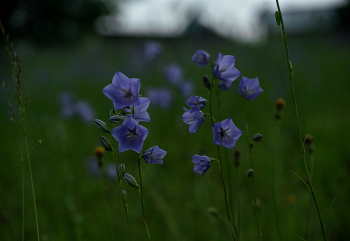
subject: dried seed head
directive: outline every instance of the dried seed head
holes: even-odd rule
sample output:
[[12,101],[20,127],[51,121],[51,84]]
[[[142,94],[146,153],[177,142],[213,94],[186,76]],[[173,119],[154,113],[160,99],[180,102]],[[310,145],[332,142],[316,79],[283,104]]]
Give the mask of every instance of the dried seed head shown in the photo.
[[284,98],[280,98],[276,101],[275,106],[277,111],[279,111],[283,110],[284,106],[285,108],[286,102],[282,99]]
[[252,138],[253,141],[258,142],[262,140],[262,135],[263,134],[258,133],[254,134],[254,136]]
[[246,173],[247,178],[248,177],[252,177],[253,175],[253,169],[248,169]]
[[235,166],[239,166],[240,165],[240,161],[241,151],[239,149],[235,149],[234,152],[234,162]]

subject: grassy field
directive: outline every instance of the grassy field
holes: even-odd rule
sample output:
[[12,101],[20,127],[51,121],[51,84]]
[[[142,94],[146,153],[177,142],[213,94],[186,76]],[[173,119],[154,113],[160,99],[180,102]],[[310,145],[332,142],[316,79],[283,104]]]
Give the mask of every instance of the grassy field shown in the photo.
[[[244,101],[251,135],[258,132],[263,135],[263,140],[254,146],[255,176],[263,236],[264,240],[278,240],[273,214],[271,190],[271,169],[278,141],[276,189],[281,228],[284,240],[300,240],[294,234],[304,237],[307,224],[307,216],[310,211],[309,230],[309,240],[321,240],[322,236],[315,209],[306,186],[290,170],[305,178],[298,139],[282,40],[273,38],[256,46],[235,43],[227,40],[181,39],[160,39],[164,52],[155,62],[142,62],[144,39],[110,39],[86,38],[73,46],[49,48],[31,45],[25,42],[15,43],[14,51],[18,51],[21,59],[23,96],[30,95],[25,117],[36,195],[41,240],[128,240],[128,230],[116,179],[105,179],[105,189],[101,187],[100,179],[89,172],[86,163],[94,159],[93,150],[100,145],[99,138],[101,134],[92,122],[82,122],[78,115],[68,119],[62,116],[60,100],[61,93],[70,93],[75,96],[75,101],[84,100],[89,102],[94,112],[94,117],[107,121],[113,103],[100,91],[109,84],[117,70],[130,77],[141,78],[141,93],[144,97],[152,86],[168,88],[173,92],[174,101],[170,109],[160,109],[151,103],[148,111],[153,121],[141,124],[151,130],[144,144],[145,149],[157,145],[167,151],[163,165],[142,165],[146,214],[152,240],[230,240],[230,231],[221,221],[208,214],[208,207],[215,207],[222,215],[226,215],[222,186],[218,166],[215,162],[203,177],[193,171],[192,155],[197,154],[218,158],[217,150],[213,144],[210,119],[206,119],[195,134],[189,135],[188,126],[181,119],[185,102],[190,96],[182,96],[177,88],[168,84],[163,77],[163,69],[168,64],[177,63],[184,68],[184,77],[195,82],[195,89],[192,94],[207,98],[208,92],[202,85],[202,75],[210,75],[210,67],[199,67],[191,61],[192,54],[198,49],[205,49],[215,60],[217,52],[236,56],[236,66],[245,77],[252,78],[257,76],[264,91],[255,101]],[[350,132],[350,101],[349,97],[350,47],[347,41],[331,36],[323,37],[313,36],[289,39],[302,132],[312,134],[316,150],[314,156],[313,184],[324,218],[333,199],[338,197],[329,211],[326,223],[326,229],[329,240],[347,240],[350,225],[348,204],[350,200],[349,186],[350,158],[349,140]],[[0,92],[0,145],[1,149],[0,174],[0,240],[21,240],[22,226],[22,166],[20,158],[18,131],[8,118],[12,115],[7,107],[7,101],[16,107],[16,100],[10,65],[1,46],[0,69],[0,82],[5,81],[7,87]],[[222,148],[225,159],[223,163],[226,181],[233,190],[229,201],[234,204],[235,221],[241,213],[241,240],[258,240],[258,235],[253,213],[251,180],[244,175],[251,166],[244,133],[234,146],[242,151],[241,165],[237,168],[233,164],[233,150]],[[213,103],[215,120],[219,121],[231,117],[238,128],[244,131],[241,102],[242,97],[237,93],[240,78],[233,82],[231,89],[214,95]],[[128,194],[129,216],[132,240],[147,240],[139,197],[136,190],[124,184],[124,188]],[[24,168],[25,174],[25,240],[36,240],[36,228],[28,164],[25,158]],[[137,164],[134,152],[126,151],[118,155],[119,160],[125,164],[127,172],[138,178]],[[280,137],[277,141],[278,125],[274,118],[275,108],[274,103],[281,96],[287,104],[281,123]],[[106,153],[104,160],[107,164],[113,161],[111,153]],[[106,198],[108,215],[105,211],[104,194]],[[40,138],[42,143],[33,148]],[[313,157],[307,155],[308,162]],[[209,112],[206,106],[203,112]]]

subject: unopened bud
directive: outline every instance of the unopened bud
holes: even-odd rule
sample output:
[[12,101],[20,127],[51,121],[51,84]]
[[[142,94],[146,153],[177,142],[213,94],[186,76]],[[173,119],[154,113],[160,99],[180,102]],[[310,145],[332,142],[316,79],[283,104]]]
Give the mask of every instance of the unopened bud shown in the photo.
[[239,166],[240,162],[241,151],[239,149],[235,149],[234,152],[234,164],[236,167]]
[[205,75],[203,78],[203,84],[206,88],[210,90],[210,89],[211,88],[210,81],[209,77]]
[[124,121],[126,118],[126,116],[120,115],[114,115],[110,117],[109,120],[111,123],[120,123],[124,122]]
[[275,12],[275,17],[277,25],[280,26],[280,15],[278,11]]
[[114,109],[111,109],[110,112],[110,117],[114,115],[115,115],[115,113]]
[[101,145],[106,149],[104,150],[109,151],[113,152],[113,149],[111,144],[107,138],[103,136],[101,136],[100,139]]
[[137,183],[136,179],[131,175],[127,173],[124,173],[123,177],[126,183],[132,187],[136,189],[140,189],[139,185]]
[[122,163],[121,163],[118,168],[118,173],[120,177],[120,180],[122,178],[125,172],[125,165]]
[[109,134],[110,132],[110,130],[107,124],[101,120],[97,119],[95,119],[94,122],[98,129],[101,131]]
[[252,138],[253,141],[258,142],[262,140],[262,135],[263,134],[258,133],[254,134],[254,136]]
[[253,169],[248,169],[246,173],[246,176],[249,177],[253,176]]

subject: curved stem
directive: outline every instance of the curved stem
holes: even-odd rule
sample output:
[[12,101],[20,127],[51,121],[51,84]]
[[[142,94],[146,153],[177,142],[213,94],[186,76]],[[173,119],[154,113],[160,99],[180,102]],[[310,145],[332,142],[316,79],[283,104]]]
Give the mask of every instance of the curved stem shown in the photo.
[[30,176],[32,189],[33,201],[34,205],[34,209],[36,221],[36,228],[38,241],[40,241],[39,227],[38,222],[37,208],[36,203],[35,191],[34,189],[33,178],[31,166],[29,151],[28,146],[26,135],[25,127],[23,118],[23,114],[22,117],[22,121],[24,137],[26,149],[28,162],[29,166]]
[[142,180],[140,164],[140,159],[138,153],[136,153],[137,157],[138,166],[140,182],[140,187],[139,192],[141,200],[143,215],[143,220],[146,227],[148,238],[148,240],[151,240],[150,235],[150,234],[146,220],[146,218],[144,208],[144,204],[142,192]]
[[284,27],[283,19],[278,0],[276,0],[276,2],[278,10],[280,17],[282,29],[283,40],[285,47],[286,56],[288,69],[289,80],[291,88],[293,100],[295,116],[296,118],[297,129],[299,137],[301,151],[302,159],[307,179],[314,202],[317,211],[320,224],[323,237],[324,241],[328,241],[327,240],[324,223],[322,219],[322,216],[320,210],[315,192],[312,184],[311,181],[308,169],[305,156],[305,151],[303,142],[301,132],[298,113],[296,98],[295,93],[293,79],[293,68],[291,62],[289,58],[288,46],[287,39]]
[[273,159],[272,168],[272,175],[271,173],[272,179],[272,184],[271,182],[272,188],[271,186],[272,192],[273,206],[275,221],[277,232],[281,241],[283,240],[282,238],[282,234],[280,226],[280,222],[278,212],[276,196],[276,163],[278,159],[278,146],[280,133],[281,119],[278,120],[277,135],[275,147],[275,159]]
[[[224,196],[226,208],[226,210],[228,218],[230,224],[231,232],[234,241],[236,238],[235,232],[233,228],[232,222],[230,216],[229,208],[228,204],[228,200],[227,196],[226,189],[222,168],[221,162],[222,162],[220,146],[218,144],[217,147],[219,155],[219,168],[224,191]],[[212,125],[214,125],[214,120],[212,112],[212,91],[215,84],[215,78],[216,77],[212,76],[211,81],[211,87],[209,91],[209,106],[210,114]]]
[[131,241],[131,233],[129,221],[128,216],[128,212],[126,204],[123,198],[123,190],[121,184],[121,178],[119,174],[118,165],[116,150],[117,150],[117,143],[115,139],[113,137],[114,143],[114,147],[113,154],[112,152],[116,165],[116,169],[118,178],[118,182],[119,186],[120,196],[122,200],[123,206],[125,212],[127,224],[128,227],[129,239]]
[[260,225],[259,216],[256,198],[256,194],[255,177],[255,172],[253,158],[252,152],[252,148],[253,144],[250,142],[249,127],[247,123],[247,120],[244,105],[244,98],[242,98],[242,112],[245,124],[247,141],[249,151],[251,167],[253,170],[253,174],[251,177],[253,188],[253,193],[254,201],[253,199],[254,205],[254,211],[255,219],[259,234],[261,241],[262,239],[262,233]]

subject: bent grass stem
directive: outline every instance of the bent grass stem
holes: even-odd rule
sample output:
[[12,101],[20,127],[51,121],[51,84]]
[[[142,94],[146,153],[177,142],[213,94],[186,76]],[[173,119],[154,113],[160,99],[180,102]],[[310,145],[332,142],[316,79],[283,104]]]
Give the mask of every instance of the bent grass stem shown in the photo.
[[316,195],[311,181],[306,161],[305,154],[305,150],[302,138],[300,125],[296,99],[293,80],[293,68],[291,62],[289,58],[289,53],[287,39],[284,26],[282,15],[279,4],[278,0],[276,0],[276,2],[279,14],[280,19],[280,23],[282,27],[282,38],[284,43],[286,55],[287,64],[289,80],[291,88],[294,108],[296,122],[300,145],[302,158],[303,163],[307,179],[314,202],[317,211],[320,224],[323,237],[324,241],[327,241],[326,230],[325,232],[325,227],[320,210]]

